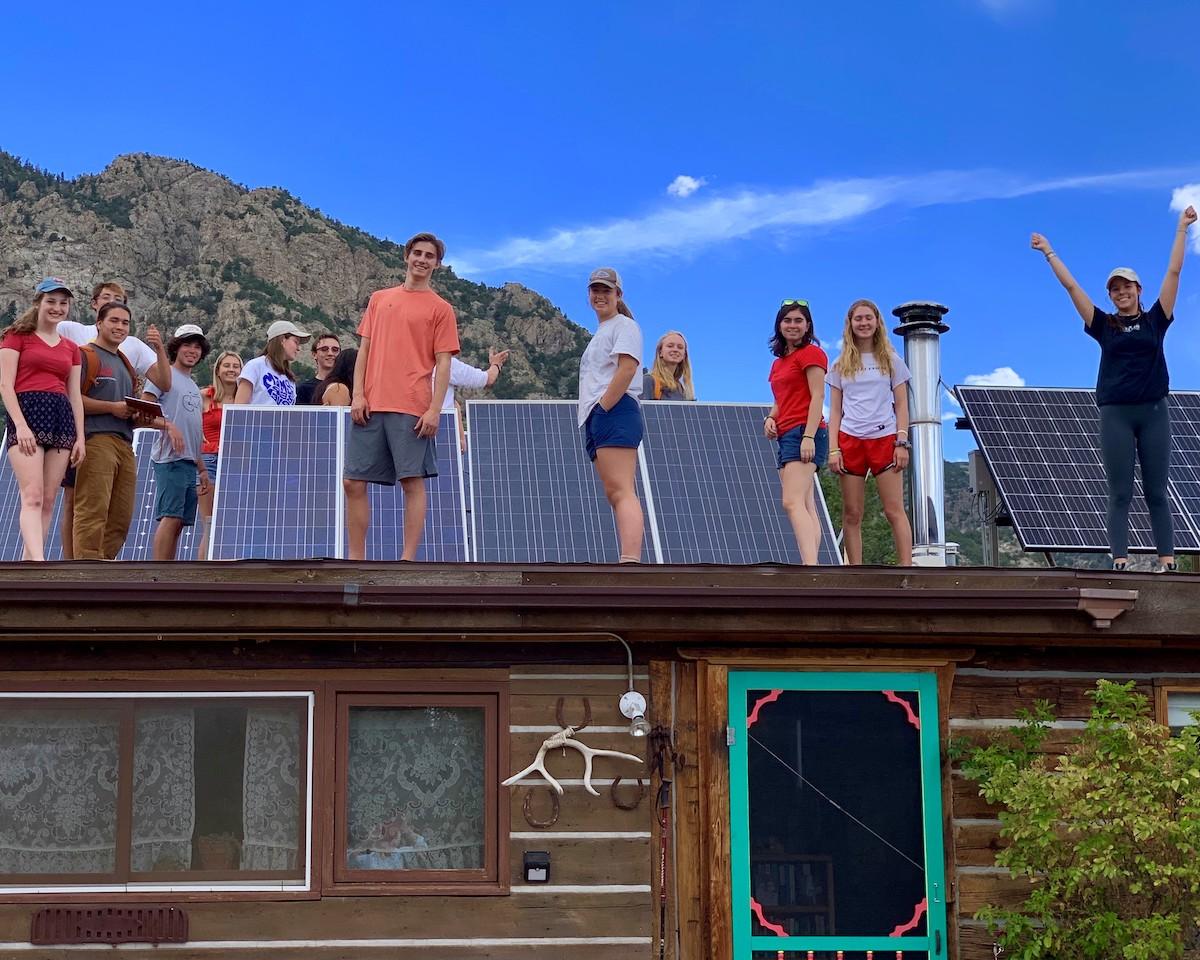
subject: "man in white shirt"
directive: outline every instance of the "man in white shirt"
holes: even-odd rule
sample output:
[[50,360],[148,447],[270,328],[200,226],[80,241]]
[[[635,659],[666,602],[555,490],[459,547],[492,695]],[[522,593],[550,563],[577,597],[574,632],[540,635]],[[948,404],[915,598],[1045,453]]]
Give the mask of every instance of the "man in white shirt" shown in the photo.
[[[171,366],[162,345],[162,340],[156,327],[150,325],[147,329],[147,337],[154,347],[131,335],[121,342],[119,349],[128,359],[138,375],[165,389],[170,387],[171,379]],[[63,559],[74,560],[73,528],[75,491],[75,469],[69,468],[63,482],[63,507],[60,529]],[[95,314],[108,302],[127,303],[127,292],[117,281],[106,281],[94,286],[90,305]],[[68,320],[59,322],[57,329],[59,335],[83,347],[97,338],[96,324],[88,325]]]
[[[443,414],[456,410],[455,388],[470,389],[489,389],[496,381],[509,355],[509,350],[496,351],[489,349],[489,366],[484,371],[473,367],[455,357],[451,357],[449,385],[442,409]],[[460,410],[459,425],[459,437],[460,451],[466,452],[466,437],[462,415]]]

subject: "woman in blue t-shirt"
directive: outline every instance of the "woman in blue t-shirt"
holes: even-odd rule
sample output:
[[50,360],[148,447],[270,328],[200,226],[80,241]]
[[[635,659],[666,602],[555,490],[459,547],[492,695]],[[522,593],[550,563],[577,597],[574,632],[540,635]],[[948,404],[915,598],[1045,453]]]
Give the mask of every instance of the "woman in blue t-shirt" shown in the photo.
[[1135,459],[1141,463],[1144,492],[1157,551],[1159,572],[1175,571],[1172,520],[1167,494],[1170,448],[1170,425],[1167,401],[1169,382],[1163,342],[1172,321],[1189,226],[1197,221],[1196,209],[1189,205],[1180,216],[1165,277],[1157,299],[1147,311],[1142,307],[1140,278],[1131,268],[1119,267],[1111,272],[1105,285],[1117,312],[1110,314],[1095,306],[1042,234],[1032,234],[1032,248],[1042,252],[1083,319],[1086,332],[1100,344],[1101,356],[1095,396],[1100,415],[1100,446],[1108,486],[1107,531],[1114,570],[1126,569],[1128,554],[1128,515],[1133,489]]

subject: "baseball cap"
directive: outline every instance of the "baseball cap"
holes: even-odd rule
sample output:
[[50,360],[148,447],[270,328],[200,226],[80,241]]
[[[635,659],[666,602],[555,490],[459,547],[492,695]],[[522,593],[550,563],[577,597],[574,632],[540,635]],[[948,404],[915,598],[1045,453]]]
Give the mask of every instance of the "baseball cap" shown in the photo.
[[1139,277],[1133,269],[1126,267],[1118,267],[1110,273],[1106,282],[1106,289],[1111,286],[1112,282],[1116,279],[1124,279],[1135,283],[1141,285]]
[[592,271],[588,281],[588,286],[595,284],[600,284],[615,289],[621,289],[622,285],[620,277],[615,269],[607,267],[601,267]]
[[267,333],[267,339],[270,340],[280,336],[289,335],[295,335],[303,341],[310,339],[309,334],[301,330],[294,324],[290,321],[284,320],[279,320],[272,323],[269,327]]
[[186,324],[179,326],[174,332],[173,339],[181,339],[191,337],[196,337],[205,338],[205,335],[201,327],[195,324]]
[[40,294],[61,290],[72,296],[74,295],[68,285],[62,279],[55,277],[50,277],[44,279],[35,286],[35,293]]

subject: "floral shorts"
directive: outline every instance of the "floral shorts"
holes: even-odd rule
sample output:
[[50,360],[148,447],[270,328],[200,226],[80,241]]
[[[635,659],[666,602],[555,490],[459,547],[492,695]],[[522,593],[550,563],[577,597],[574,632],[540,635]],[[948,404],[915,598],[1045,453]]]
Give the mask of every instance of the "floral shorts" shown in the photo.
[[[65,394],[37,391],[28,391],[17,394],[18,403],[25,419],[39,446],[46,449],[72,449],[76,439],[75,421],[70,402]],[[17,444],[16,427],[9,416],[6,427],[6,447],[11,448]]]

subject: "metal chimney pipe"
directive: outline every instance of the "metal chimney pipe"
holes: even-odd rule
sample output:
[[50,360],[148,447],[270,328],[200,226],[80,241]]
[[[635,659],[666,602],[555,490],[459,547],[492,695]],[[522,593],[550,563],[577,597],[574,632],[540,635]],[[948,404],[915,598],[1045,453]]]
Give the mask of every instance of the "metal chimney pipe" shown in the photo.
[[944,505],[944,468],[940,392],[940,336],[951,328],[941,320],[949,308],[934,302],[907,302],[891,311],[901,323],[893,332],[903,337],[905,361],[912,374],[909,390],[911,419],[909,440],[912,446],[911,501],[914,543],[913,564],[919,566],[946,566]]

